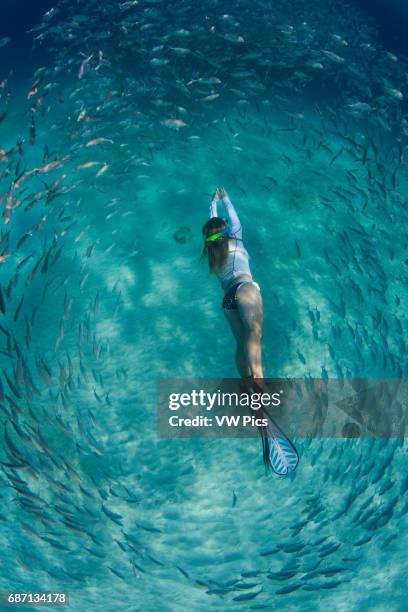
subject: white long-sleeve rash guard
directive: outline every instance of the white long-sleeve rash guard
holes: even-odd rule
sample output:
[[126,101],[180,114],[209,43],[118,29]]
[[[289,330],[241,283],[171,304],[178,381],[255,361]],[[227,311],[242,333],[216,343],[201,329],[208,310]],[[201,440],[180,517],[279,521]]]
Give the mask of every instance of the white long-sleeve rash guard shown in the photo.
[[[227,260],[222,270],[217,275],[220,279],[222,288],[225,291],[235,284],[233,281],[243,275],[249,276],[252,279],[249,263],[249,255],[243,245],[242,238],[242,227],[236,211],[228,196],[225,196],[222,200],[225,206],[229,223],[229,230],[228,234],[230,238],[228,242],[228,247],[229,251]],[[210,205],[210,209],[209,214],[210,218],[217,217],[217,203],[213,200]]]

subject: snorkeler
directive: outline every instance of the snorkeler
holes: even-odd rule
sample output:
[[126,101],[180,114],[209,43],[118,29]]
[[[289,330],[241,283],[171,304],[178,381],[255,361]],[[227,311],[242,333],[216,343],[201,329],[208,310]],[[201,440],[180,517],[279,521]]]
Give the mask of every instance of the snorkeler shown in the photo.
[[[222,306],[237,343],[236,356],[236,363],[240,375],[247,383],[254,379],[263,379],[261,348],[263,310],[261,294],[259,285],[253,280],[249,265],[249,256],[243,245],[242,236],[242,227],[236,211],[225,190],[221,188],[215,192],[210,207],[210,218],[202,229],[205,240],[204,249],[208,259],[210,272],[216,274],[220,279],[224,295]],[[228,217],[229,223],[217,216],[217,205],[220,200],[224,203]]]
[[[210,217],[203,227],[202,232],[205,240],[203,254],[207,256],[210,272],[219,276],[224,294],[222,308],[236,341],[236,366],[248,392],[264,392],[263,385],[262,351],[261,345],[263,314],[263,304],[259,285],[253,280],[249,264],[249,256],[243,244],[242,235],[242,227],[236,211],[224,188],[218,188],[214,194],[210,206]],[[272,467],[277,474],[285,475],[296,467],[299,459],[296,450],[263,407],[262,411],[268,419],[268,427],[260,428],[262,438],[264,463]],[[220,200],[224,203],[229,222],[217,216],[217,206]]]

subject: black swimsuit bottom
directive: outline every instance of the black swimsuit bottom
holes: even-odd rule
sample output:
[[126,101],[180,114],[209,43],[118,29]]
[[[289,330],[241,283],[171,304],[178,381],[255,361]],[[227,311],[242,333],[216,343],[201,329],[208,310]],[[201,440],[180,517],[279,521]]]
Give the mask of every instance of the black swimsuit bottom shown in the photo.
[[235,284],[226,292],[222,301],[222,307],[227,310],[237,310],[236,292],[240,285],[249,281],[240,281]]

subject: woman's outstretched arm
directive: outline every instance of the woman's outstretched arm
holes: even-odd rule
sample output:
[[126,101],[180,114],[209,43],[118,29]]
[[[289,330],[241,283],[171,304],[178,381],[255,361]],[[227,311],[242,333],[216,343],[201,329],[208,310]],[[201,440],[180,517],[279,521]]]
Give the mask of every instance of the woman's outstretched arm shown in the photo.
[[234,206],[231,201],[225,189],[221,188],[217,190],[218,195],[224,203],[228,217],[229,221],[230,228],[230,232],[234,237],[242,239],[242,228],[240,220]]
[[217,192],[215,192],[212,197],[209,210],[209,216],[210,218],[217,217],[217,204],[219,200],[219,197]]

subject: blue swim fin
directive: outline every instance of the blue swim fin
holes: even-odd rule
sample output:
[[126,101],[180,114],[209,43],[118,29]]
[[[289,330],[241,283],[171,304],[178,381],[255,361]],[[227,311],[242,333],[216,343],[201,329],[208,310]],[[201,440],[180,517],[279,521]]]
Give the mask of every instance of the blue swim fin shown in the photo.
[[[286,476],[290,470],[294,471],[298,465],[299,457],[296,449],[294,445],[278,426],[264,407],[260,409],[260,414],[267,419],[267,425],[259,428],[262,440],[263,454],[263,458],[265,466],[270,467],[278,476]],[[265,390],[251,377],[244,378],[244,392],[252,393],[254,390],[262,392]]]
[[272,468],[274,472],[280,476],[286,476],[290,470],[295,470],[298,464],[299,458],[296,448],[286,435],[282,431],[271,417],[267,414],[268,420],[268,425],[262,429],[263,456],[264,464]]

